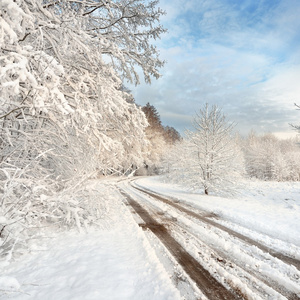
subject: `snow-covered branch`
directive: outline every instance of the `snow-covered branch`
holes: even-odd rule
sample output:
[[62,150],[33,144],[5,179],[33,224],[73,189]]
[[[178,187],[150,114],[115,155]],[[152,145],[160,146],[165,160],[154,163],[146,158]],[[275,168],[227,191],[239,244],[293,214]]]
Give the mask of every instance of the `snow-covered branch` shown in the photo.
[[91,177],[102,175],[130,173],[144,163],[146,117],[143,112],[135,105],[134,101],[126,101],[131,97],[121,89],[122,83],[121,76],[138,83],[136,67],[142,67],[146,80],[150,82],[150,76],[158,77],[158,69],[163,63],[159,58],[156,50],[151,44],[150,38],[158,38],[164,30],[159,23],[159,17],[164,13],[156,7],[157,1],[146,2],[138,0],[107,1],[85,0],[80,1],[64,0],[55,1],[25,0],[1,0],[0,37],[0,214],[0,257],[4,257],[25,243],[32,235],[32,229],[53,223],[65,226],[75,226],[80,229],[95,220],[96,208],[83,204],[78,183]]
[[241,150],[238,144],[232,134],[233,124],[227,121],[221,110],[216,106],[210,107],[207,103],[196,115],[194,119],[194,131],[187,131],[185,140],[175,146],[173,150],[165,159],[168,165],[167,169],[170,176],[182,184],[186,184],[194,189],[198,189],[203,188],[206,195],[211,191],[217,192],[232,191],[235,189],[236,183],[243,172],[243,158]]

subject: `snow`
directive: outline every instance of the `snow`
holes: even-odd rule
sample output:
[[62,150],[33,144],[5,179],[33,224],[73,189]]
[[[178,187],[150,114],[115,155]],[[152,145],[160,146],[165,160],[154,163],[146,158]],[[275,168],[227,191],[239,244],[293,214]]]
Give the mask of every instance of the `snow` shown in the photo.
[[0,290],[13,290],[21,288],[19,283],[14,277],[6,276],[0,276]]
[[[43,299],[78,300],[86,299],[90,300],[97,299],[154,299],[158,300],[167,299],[180,299],[179,293],[172,284],[168,274],[160,263],[142,229],[137,225],[128,209],[122,202],[121,196],[116,193],[112,196],[108,194],[105,200],[106,212],[100,223],[101,229],[93,230],[85,235],[74,231],[68,233],[52,234],[53,238],[32,245],[32,253],[25,256],[20,260],[13,263],[0,274],[0,299],[3,292],[10,299]],[[101,189],[101,184],[97,187]]]
[[[30,259],[23,265],[12,273],[16,279],[10,277],[9,282],[3,285],[12,286],[11,291],[15,290],[13,298],[10,292],[11,299],[120,299],[120,294],[123,299],[179,299],[177,293],[169,282],[168,278],[153,255],[151,248],[140,232],[139,228],[129,225],[99,233],[95,232],[86,236],[75,233],[64,234],[50,243],[45,251]],[[8,277],[0,277],[0,284]]]
[[[115,188],[118,180],[96,180],[88,184],[90,189],[106,191],[106,196],[99,199],[103,211],[98,223],[98,228],[91,229],[88,233],[79,233],[75,231],[59,233],[51,230],[45,239],[31,242],[31,252],[21,257],[7,266],[3,267],[0,277],[0,299],[67,299],[98,299],[141,299],[149,300],[182,299],[180,292],[174,285],[152,241],[137,224],[120,194]],[[200,193],[190,191],[180,186],[164,182],[162,177],[148,177],[135,180],[132,184],[164,194],[219,216],[215,221],[260,241],[271,247],[287,253],[299,259],[300,255],[300,196],[300,183],[289,183],[245,181],[244,189],[240,191],[238,195],[231,198],[204,195]],[[220,234],[217,229],[208,229],[187,219],[175,211],[168,209],[165,204],[157,203],[158,207],[164,212],[177,219],[179,225],[188,228],[192,234],[201,236],[207,244],[216,246],[228,253],[228,257],[234,257],[246,264],[248,268],[281,284],[295,293],[299,292],[297,277],[300,273],[296,269],[281,262],[254,246],[239,244],[231,239],[227,233]],[[244,271],[231,268],[224,270],[211,260],[212,250],[206,248],[205,244],[193,245],[186,242],[186,236],[176,236],[213,273],[217,272],[220,277],[236,286],[255,299],[261,299],[249,290],[241,278]],[[262,283],[256,282],[275,299],[285,299]],[[202,257],[198,256],[200,247]],[[248,251],[254,255],[249,256]]]
[[[300,258],[300,230],[299,223],[300,217],[299,200],[300,183],[294,183],[288,182],[284,183],[272,182],[245,181],[244,188],[237,197],[229,198],[202,195],[202,191],[193,193],[184,187],[163,182],[163,177],[153,177],[136,180],[133,185],[149,189],[172,198],[178,202],[185,203],[191,206],[208,212],[210,216],[216,215],[214,221],[233,229],[277,251],[298,259]],[[185,240],[193,238],[186,235],[180,235],[176,234],[176,239],[182,243],[188,251],[194,255],[211,274],[218,274],[228,282],[230,281],[248,296],[253,294],[244,283],[237,283],[237,277],[250,278],[241,268],[234,271],[230,268],[225,271],[214,263],[211,259],[212,248],[218,250],[214,255],[219,255],[230,261],[234,261],[236,265],[253,273],[259,278],[269,278],[274,285],[278,285],[300,295],[299,281],[300,273],[295,267],[278,260],[255,246],[247,245],[233,238],[228,234],[215,228],[207,228],[202,222],[198,223],[175,211],[160,201],[155,201],[154,205],[171,218],[176,219],[179,226],[194,235],[200,237],[204,243],[197,246],[187,244]],[[260,282],[263,290],[268,291],[270,299],[287,299]],[[144,201],[150,203],[151,201],[146,195],[142,196]],[[294,203],[291,205],[286,205],[286,201]],[[252,299],[260,299],[258,295]],[[199,249],[202,249],[200,257]],[[252,281],[258,281],[252,277]],[[211,249],[207,249],[207,244]]]
[[[261,235],[263,239],[267,238],[269,243],[276,244],[280,247],[280,244],[288,243],[286,251],[296,251],[296,248],[300,247],[300,182],[268,182],[252,180],[244,180],[243,187],[236,195],[229,198],[203,195],[202,191],[192,191],[185,187],[169,183],[164,181],[163,177],[148,177],[135,181],[136,185],[141,187],[148,188],[159,193],[170,196],[178,200],[212,213],[220,217],[223,221],[217,221],[245,234],[249,236],[253,235],[259,239]],[[294,255],[300,257],[300,253],[294,253]]]

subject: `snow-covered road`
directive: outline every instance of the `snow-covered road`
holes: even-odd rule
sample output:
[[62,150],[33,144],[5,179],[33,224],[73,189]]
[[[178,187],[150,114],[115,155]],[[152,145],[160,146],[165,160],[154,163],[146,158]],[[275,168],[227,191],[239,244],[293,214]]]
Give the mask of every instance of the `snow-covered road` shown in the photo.
[[[236,196],[228,197],[205,196],[176,185],[164,183],[161,177],[147,177],[147,178],[121,180],[117,178],[90,181],[85,187],[101,206],[101,216],[97,223],[98,228],[91,228],[89,233],[67,232],[59,232],[52,228],[42,239],[31,241],[31,250],[7,265],[0,265],[0,299],[37,300],[114,300],[148,300],[267,299],[300,299],[300,273],[299,269],[300,251],[300,183],[289,183],[247,182],[247,186]],[[138,214],[141,209],[150,219]]]
[[[124,183],[122,188],[150,214],[158,224],[163,224],[173,238],[184,247],[189,254],[215,278],[223,285],[235,294],[231,299],[242,297],[246,299],[300,299],[300,274],[299,247],[284,241],[277,241],[274,248],[271,242],[262,243],[261,240],[270,241],[271,237],[265,234],[255,232],[252,227],[251,235],[247,229],[242,234],[231,228],[242,228],[240,223],[222,219],[210,210],[201,209],[191,202],[187,205],[183,194],[173,192],[170,198],[170,186],[159,183],[152,179],[144,179],[131,183]],[[202,288],[201,282],[196,284],[209,299],[227,299],[226,295],[222,294],[212,296]],[[149,189],[155,190],[168,196],[163,197],[149,192]],[[159,237],[155,231],[147,225],[143,225]],[[187,277],[194,277],[188,274],[189,270],[185,270]],[[278,251],[278,244],[280,244],[283,251]],[[253,217],[249,211],[249,218]]]
[[101,217],[98,221],[98,227],[90,228],[89,233],[80,233],[76,230],[69,232],[59,232],[53,228],[45,233],[43,238],[31,241],[32,245],[29,253],[25,253],[22,257],[16,258],[9,266],[0,266],[0,299],[29,300],[160,300],[178,300],[182,299],[178,291],[171,281],[168,274],[157,257],[150,243],[141,228],[137,225],[128,209],[123,203],[123,198],[115,187],[116,179],[110,180],[96,180],[87,184],[86,188],[94,191],[95,201],[101,201],[102,210]]

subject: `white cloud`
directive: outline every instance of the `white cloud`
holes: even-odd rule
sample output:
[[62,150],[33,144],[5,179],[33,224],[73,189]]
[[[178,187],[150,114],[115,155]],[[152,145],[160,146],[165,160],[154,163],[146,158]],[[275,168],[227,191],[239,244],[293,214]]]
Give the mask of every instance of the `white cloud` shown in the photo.
[[136,101],[142,104],[149,102],[157,108],[161,115],[164,124],[173,126],[182,131],[184,127],[189,127],[190,118],[200,106],[206,102],[215,103],[221,106],[228,117],[239,124],[238,128],[244,133],[253,128],[258,132],[292,132],[288,123],[300,123],[300,112],[294,110],[293,103],[300,102],[299,96],[300,88],[298,81],[300,77],[300,43],[299,34],[297,30],[300,26],[300,2],[291,0],[286,0],[279,2],[261,1],[257,7],[252,9],[253,1],[242,1],[233,5],[223,0],[192,1],[162,0],[162,8],[167,9],[168,15],[163,19],[169,31],[158,44],[163,58],[169,61],[162,71],[163,77],[149,86],[143,84],[137,88],[133,88]]

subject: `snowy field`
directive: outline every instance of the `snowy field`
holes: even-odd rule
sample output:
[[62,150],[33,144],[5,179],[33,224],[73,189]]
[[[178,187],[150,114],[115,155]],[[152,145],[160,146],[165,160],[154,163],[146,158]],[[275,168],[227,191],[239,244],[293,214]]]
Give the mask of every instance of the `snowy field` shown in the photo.
[[[0,284],[0,299],[35,299],[39,300],[54,299],[64,300],[75,299],[97,300],[124,299],[150,300],[155,299],[182,299],[180,294],[171,281],[170,277],[143,231],[136,223],[128,208],[124,203],[121,195],[115,188],[117,181],[94,181],[88,185],[103,195],[104,190],[106,196],[98,199],[103,202],[103,215],[99,223],[99,228],[95,228],[91,232],[79,234],[78,232],[60,233],[51,232],[52,237],[32,243],[32,251],[5,267],[1,267]],[[245,183],[245,188],[237,195],[232,198],[225,198],[213,196],[205,196],[198,193],[189,191],[177,185],[164,183],[162,177],[149,177],[136,180],[134,184],[174,198],[217,215],[216,220],[221,223],[257,240],[261,240],[269,246],[289,254],[296,258],[300,259],[300,183],[287,183],[250,181]]]

